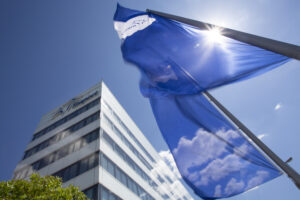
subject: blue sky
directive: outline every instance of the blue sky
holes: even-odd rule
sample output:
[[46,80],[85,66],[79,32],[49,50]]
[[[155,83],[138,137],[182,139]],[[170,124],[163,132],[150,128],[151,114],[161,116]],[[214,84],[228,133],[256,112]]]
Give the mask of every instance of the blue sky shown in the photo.
[[[0,87],[1,91],[0,106],[0,180],[9,180],[14,168],[21,157],[42,115],[52,109],[68,100],[103,79],[136,123],[158,150],[166,150],[166,146],[161,137],[153,116],[148,100],[142,97],[138,89],[139,74],[138,70],[124,62],[121,55],[119,38],[113,28],[113,15],[118,1],[75,0],[63,1],[53,0],[49,1],[37,1],[29,0],[25,1],[4,0],[0,1]],[[300,84],[300,61],[291,61],[283,66],[256,78],[217,89],[210,92],[255,133],[260,136],[265,143],[284,160],[292,156],[291,166],[300,173],[300,151],[298,145],[300,138],[298,131],[300,104],[299,88]],[[231,0],[224,1],[182,0],[155,0],[149,1],[141,0],[119,1],[124,6],[139,10],[152,9],[224,26],[230,28],[290,43],[300,45],[300,30],[299,26],[300,16],[300,2],[296,0],[257,0],[253,1]],[[282,176],[263,185],[256,189],[229,199],[296,199],[300,193],[286,176]]]

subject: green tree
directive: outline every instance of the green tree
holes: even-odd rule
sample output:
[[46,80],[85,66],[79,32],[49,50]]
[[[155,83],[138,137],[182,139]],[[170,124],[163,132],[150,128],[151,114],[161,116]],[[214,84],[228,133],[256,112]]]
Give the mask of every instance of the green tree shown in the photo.
[[33,174],[30,176],[30,180],[20,180],[0,181],[0,199],[3,200],[88,200],[84,193],[81,192],[78,187],[71,185],[65,188],[62,188],[61,178],[50,176],[41,177],[39,174]]

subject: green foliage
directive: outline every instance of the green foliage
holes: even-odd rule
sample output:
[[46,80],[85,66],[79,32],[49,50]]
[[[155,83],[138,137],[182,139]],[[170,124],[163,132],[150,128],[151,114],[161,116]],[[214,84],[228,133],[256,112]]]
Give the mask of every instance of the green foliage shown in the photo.
[[32,174],[29,180],[20,180],[0,181],[0,199],[3,200],[88,200],[84,193],[81,192],[78,187],[75,187],[71,185],[65,188],[62,188],[61,178],[50,176],[41,177],[39,174]]

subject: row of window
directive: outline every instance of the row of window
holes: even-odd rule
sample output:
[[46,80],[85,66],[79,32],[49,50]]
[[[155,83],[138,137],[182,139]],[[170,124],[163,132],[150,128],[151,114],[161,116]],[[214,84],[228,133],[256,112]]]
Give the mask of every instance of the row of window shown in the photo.
[[158,186],[140,167],[121,149],[112,139],[108,134],[103,131],[101,136],[101,140],[102,139],[116,152],[128,165],[129,166],[143,179],[147,182],[148,182],[150,186],[154,187],[155,190]]
[[20,179],[24,178],[26,177],[34,171],[32,170],[36,171],[39,170],[48,165],[80,149],[95,140],[99,138],[99,129],[96,129],[77,140],[61,148],[31,164],[31,165],[24,168],[15,173],[15,177],[13,178]]
[[61,177],[63,182],[65,182],[87,171],[99,165],[99,153],[97,152],[98,153],[93,153],[93,154],[79,161],[53,174],[53,176],[56,176]]
[[115,118],[123,128],[128,134],[136,143],[146,155],[151,161],[155,163],[155,161],[152,157],[146,150],[144,147],[137,139],[128,128],[122,121],[119,117],[108,104],[107,102],[103,100],[104,104],[110,111]]
[[89,188],[82,191],[87,197],[89,200],[98,200],[98,184],[95,185]]
[[23,160],[42,150],[51,145],[65,138],[74,132],[80,129],[94,121],[98,119],[99,119],[99,111],[91,115],[77,123],[62,131],[53,136],[41,143],[31,148],[24,153]]
[[120,131],[112,122],[104,113],[103,116],[104,122],[106,122],[110,127],[113,131],[123,142],[137,157],[149,170],[152,170],[153,168],[145,159],[136,149],[126,138]]
[[99,104],[100,100],[100,98],[97,98],[97,99],[93,101],[79,109],[70,114],[63,118],[59,120],[47,127],[38,132],[33,136],[32,141],[33,141],[49,132],[59,126],[74,118],[82,113]]
[[[143,162],[146,167],[150,170],[152,169],[152,167],[143,157],[140,153],[136,151],[136,150],[131,143],[127,140],[109,118],[104,114],[105,121],[107,122],[117,135],[121,139],[122,139],[127,146],[131,149],[134,154],[136,154],[139,159]],[[145,149],[132,133],[127,127],[121,120],[118,116],[112,109],[108,104],[107,102],[102,99],[103,101],[103,105],[107,106],[106,107],[111,113],[114,117],[128,134],[136,143],[143,151],[152,162],[155,162],[153,158],[151,156]],[[160,175],[157,176],[158,180],[162,183],[166,182],[165,181]],[[172,184],[173,182],[171,178],[167,175],[165,175],[165,178]],[[164,194],[164,199],[168,198],[170,197],[166,194]],[[152,181],[152,179],[150,183],[153,185]]]
[[102,153],[100,155],[100,165],[108,172],[118,180],[125,186],[134,193],[138,196],[143,200],[154,200],[154,198],[149,194],[139,185],[133,180],[124,172],[114,163],[109,159]]
[[165,175],[165,177],[169,182],[170,183],[172,184],[173,182],[171,178],[167,175]]
[[[169,199],[170,197],[166,194],[162,194],[157,190],[158,186],[140,167],[120,148],[122,147],[119,147],[107,133],[106,134],[104,130],[103,131],[101,135],[101,139],[102,139],[118,154],[128,165],[129,166],[143,179],[156,191],[158,191],[163,199]],[[159,175],[158,176],[161,178]]]
[[[99,196],[100,198],[99,200],[123,200],[109,190],[103,186],[99,184],[100,185],[95,185],[83,191],[88,198],[88,199],[93,200],[98,200],[98,195]],[[98,194],[98,190],[99,190],[99,194]]]

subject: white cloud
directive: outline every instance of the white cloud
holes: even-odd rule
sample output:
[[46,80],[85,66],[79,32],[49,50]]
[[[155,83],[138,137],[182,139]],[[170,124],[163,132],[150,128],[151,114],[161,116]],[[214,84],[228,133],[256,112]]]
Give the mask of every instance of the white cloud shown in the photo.
[[219,181],[221,179],[234,172],[238,172],[238,173],[249,163],[243,162],[242,162],[241,158],[234,154],[229,154],[229,155],[225,157],[222,159],[216,159],[211,162],[203,169],[199,172],[195,173],[191,178],[195,180],[201,179],[195,183],[198,186],[204,185],[208,185],[211,182]]
[[245,183],[242,181],[238,182],[235,178],[232,178],[228,183],[225,188],[225,194],[229,195],[239,192],[245,187]]
[[173,157],[171,153],[170,154],[170,150],[165,150],[167,151],[160,151],[159,154],[161,157],[169,167],[173,173],[177,178],[181,179],[181,177],[180,172],[179,172]]
[[[150,176],[156,180],[158,175],[166,181],[163,183],[157,184],[159,185],[156,189],[159,193],[164,194],[168,193],[166,192],[168,191],[172,191],[174,196],[174,197],[181,198],[184,196],[188,197],[188,199],[192,199],[192,198],[187,192],[183,186],[180,182],[181,175],[180,174],[177,168],[174,160],[172,154],[168,151],[162,151],[158,154],[163,158],[156,162],[151,171],[151,172]],[[167,176],[172,180],[172,184],[168,183],[168,180],[164,177]]]
[[242,180],[238,181],[234,178],[231,178],[229,181],[226,185],[224,191],[224,193],[222,193],[222,187],[219,183],[215,188],[214,193],[214,197],[220,197],[224,195],[228,196],[229,195],[233,195],[231,194],[237,193],[243,190],[248,191],[246,190],[251,191],[259,188],[259,185],[265,182],[266,178],[268,178],[269,174],[269,172],[261,170],[259,171],[257,171],[255,175],[249,180],[248,180],[247,184]]
[[[210,133],[202,129],[199,129],[191,140],[184,138],[185,137],[180,138],[178,145],[173,151],[174,154],[177,160],[178,166],[181,171],[186,175],[189,174],[188,170],[190,167],[199,166],[211,160],[216,158],[226,152],[226,143],[225,143],[214,136]],[[231,141],[236,138],[240,135],[238,133],[232,130],[227,131],[221,130],[216,133],[216,134],[221,137],[227,141]]]
[[221,185],[217,185],[215,188],[214,197],[221,197],[222,193],[221,189]]
[[269,135],[266,134],[261,134],[257,136],[260,140],[265,137]]
[[248,155],[250,151],[251,153],[254,149],[255,151],[255,149],[247,140],[239,146],[234,148],[235,149],[233,149],[236,154],[240,156],[247,156],[247,153]]
[[246,188],[247,190],[252,188],[263,183],[264,182],[267,177],[268,179],[269,173],[269,172],[261,170],[259,171],[257,171],[255,176],[249,180],[247,184],[247,188]]
[[[184,137],[180,138],[178,145],[173,151],[175,157],[179,168],[182,174],[183,175],[198,187],[207,186],[211,184],[217,184],[212,192],[216,198],[222,195],[227,196],[241,191],[245,189],[250,189],[264,182],[268,176],[268,172],[263,170],[251,173],[252,177],[250,179],[243,176],[248,171],[247,167],[250,163],[240,157],[250,152],[255,151],[255,148],[246,140],[242,143],[240,139],[244,137],[237,132],[232,130],[228,131],[220,130],[215,134],[229,142],[239,141],[239,145],[232,149],[235,153],[231,153],[227,150],[228,146],[222,141],[208,132],[200,128],[192,139],[188,139]],[[226,183],[218,184],[218,181],[223,181],[227,179],[228,177],[230,180]],[[168,152],[162,152],[161,154],[167,157]],[[260,138],[264,137],[268,134],[261,134]],[[239,178],[240,176],[244,177],[242,181]]]
[[283,104],[279,103],[275,105],[277,106],[274,107],[274,110],[278,110],[283,107],[282,106],[282,105]]

